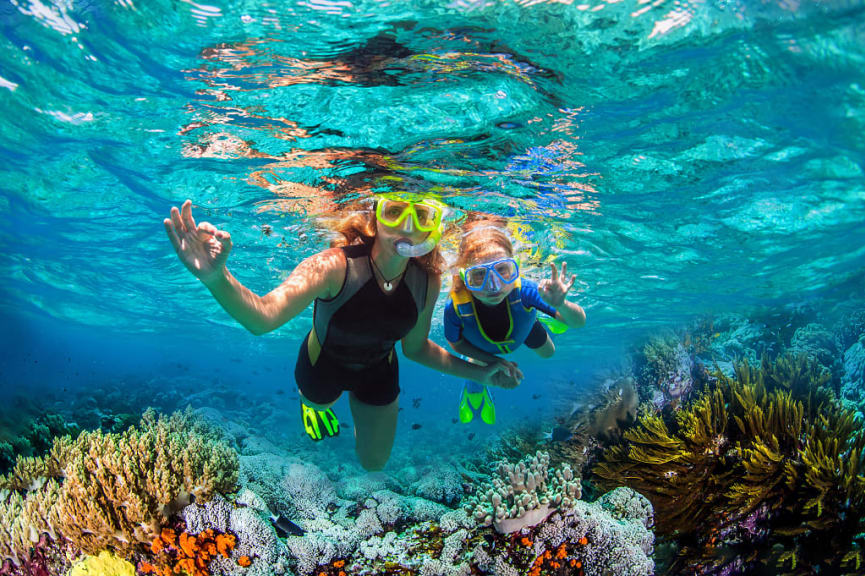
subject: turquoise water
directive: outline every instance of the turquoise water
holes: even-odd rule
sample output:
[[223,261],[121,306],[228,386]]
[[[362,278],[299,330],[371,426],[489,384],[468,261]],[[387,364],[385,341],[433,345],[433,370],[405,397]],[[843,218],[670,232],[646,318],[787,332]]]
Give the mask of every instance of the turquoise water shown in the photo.
[[[301,442],[292,378],[297,345],[311,324],[312,308],[269,336],[254,337],[233,321],[178,261],[161,226],[171,207],[192,198],[195,216],[230,231],[235,244],[227,266],[240,281],[261,295],[280,283],[301,260],[326,246],[330,237],[319,219],[347,200],[394,188],[436,192],[452,209],[452,219],[475,210],[508,216],[518,229],[516,237],[527,276],[542,279],[547,261],[565,261],[578,278],[570,297],[587,311],[588,326],[558,338],[556,358],[544,363],[522,350],[517,356],[528,377],[519,390],[498,394],[502,428],[534,418],[546,424],[563,400],[562,389],[589,387],[595,370],[618,363],[628,346],[658,329],[677,327],[705,314],[808,308],[828,313],[861,297],[865,271],[865,2],[530,1],[374,2],[309,0],[295,3],[13,0],[0,4],[0,319],[3,324],[0,392],[46,395],[61,406],[69,387],[115,386],[121,392],[147,383],[182,391],[172,402],[249,407],[271,406],[269,419],[284,442]],[[392,466],[408,463],[420,442],[436,453],[441,435],[470,452],[474,444],[450,425],[460,381],[402,363],[404,400]],[[431,337],[442,344],[442,293]],[[344,433],[333,450],[352,456],[352,439]],[[337,407],[350,423],[344,398]]]
[[[171,207],[191,197],[197,217],[230,230],[235,244],[228,268],[260,295],[277,285],[300,260],[327,245],[327,232],[316,220],[345,198],[393,186],[436,191],[453,207],[508,215],[522,227],[521,244],[537,280],[548,258],[566,261],[579,278],[571,296],[588,311],[588,326],[559,340],[558,363],[542,365],[527,354],[520,359],[535,371],[564,370],[592,359],[614,360],[627,343],[654,328],[673,326],[701,314],[813,302],[829,307],[860,292],[865,258],[865,179],[862,169],[865,120],[864,36],[862,3],[614,3],[580,4],[496,2],[412,3],[302,2],[281,7],[264,3],[68,2],[45,4],[16,1],[2,6],[0,159],[3,308],[12,345],[45,355],[33,333],[69,335],[84,358],[105,340],[160,348],[166,356],[194,361],[204,347],[233,348],[249,362],[264,351],[293,364],[296,344],[310,325],[311,309],[271,335],[255,339],[228,317],[177,261],[160,223]],[[13,348],[4,369],[18,381],[21,353]],[[444,342],[437,312],[432,337]]]

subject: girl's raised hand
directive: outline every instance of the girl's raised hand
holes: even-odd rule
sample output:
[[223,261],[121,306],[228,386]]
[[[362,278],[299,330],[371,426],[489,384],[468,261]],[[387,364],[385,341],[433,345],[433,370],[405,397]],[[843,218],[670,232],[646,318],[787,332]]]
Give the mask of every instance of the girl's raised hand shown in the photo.
[[223,270],[232,246],[232,241],[228,232],[221,230],[206,222],[196,225],[191,213],[191,200],[186,200],[179,211],[177,207],[171,207],[171,217],[164,219],[164,226],[167,234],[180,260],[192,274],[205,283],[221,274]]
[[567,263],[563,262],[560,276],[555,264],[551,262],[551,277],[543,280],[539,283],[538,288],[539,294],[545,303],[557,309],[564,303],[565,297],[570,289],[574,284],[576,279],[576,275],[572,275],[568,281],[567,276]]

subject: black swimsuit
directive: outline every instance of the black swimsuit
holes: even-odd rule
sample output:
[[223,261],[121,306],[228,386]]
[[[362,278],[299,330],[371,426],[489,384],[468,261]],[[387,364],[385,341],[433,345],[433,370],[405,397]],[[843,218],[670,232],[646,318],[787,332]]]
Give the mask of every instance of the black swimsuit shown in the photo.
[[[296,381],[304,397],[317,404],[327,404],[335,401],[344,390],[352,391],[360,401],[373,405],[386,405],[395,401],[400,391],[397,356],[394,350],[395,343],[405,337],[415,325],[425,304],[427,293],[427,275],[414,260],[410,260],[401,281],[391,293],[384,292],[374,276],[369,258],[371,246],[361,244],[342,248],[346,259],[346,275],[340,292],[331,299],[316,299],[313,320],[315,334],[304,339],[300,347],[295,372]],[[314,365],[309,355],[308,339],[316,337],[322,349]]]

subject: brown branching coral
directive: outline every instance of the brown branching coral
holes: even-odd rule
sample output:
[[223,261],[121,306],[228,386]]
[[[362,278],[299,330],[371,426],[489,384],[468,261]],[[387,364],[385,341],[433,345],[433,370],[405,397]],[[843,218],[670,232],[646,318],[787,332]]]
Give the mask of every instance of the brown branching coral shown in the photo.
[[82,433],[74,440],[67,436],[55,439],[52,449],[44,458],[19,459],[9,477],[0,477],[0,557],[17,564],[28,554],[30,546],[44,532],[73,546],[76,551],[92,554],[107,548],[132,552],[139,544],[151,542],[166,519],[195,497],[206,501],[217,492],[232,492],[236,486],[238,465],[237,454],[214,432],[188,410],[165,417],[148,410],[139,425],[119,434],[106,434],[99,431]]
[[827,387],[828,377],[805,357],[783,357],[772,363],[765,359],[758,369],[745,364],[736,367],[734,378],[717,371],[714,382],[678,412],[671,414],[642,413],[636,427],[626,432],[624,442],[605,451],[603,461],[592,470],[607,487],[626,485],[647,496],[654,506],[658,531],[681,542],[680,567],[687,572],[701,570],[738,546],[755,560],[774,566],[783,574],[804,574],[816,571],[841,574],[857,574],[863,561],[865,502],[865,432],[853,413],[840,407]]

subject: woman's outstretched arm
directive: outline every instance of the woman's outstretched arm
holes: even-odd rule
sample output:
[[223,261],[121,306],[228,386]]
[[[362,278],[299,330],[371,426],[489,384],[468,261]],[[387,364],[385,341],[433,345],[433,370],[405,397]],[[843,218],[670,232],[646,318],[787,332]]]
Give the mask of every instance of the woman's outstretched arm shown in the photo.
[[226,262],[232,247],[230,234],[206,222],[196,225],[191,213],[191,201],[187,200],[179,211],[175,206],[171,210],[171,218],[163,220],[166,232],[181,261],[208,289],[221,306],[242,325],[254,334],[263,334],[280,326],[301,312],[317,297],[330,297],[335,287],[341,286],[345,271],[345,262],[341,250],[329,250],[315,254],[300,263],[281,285],[263,297],[258,295],[241,284],[227,269]]

